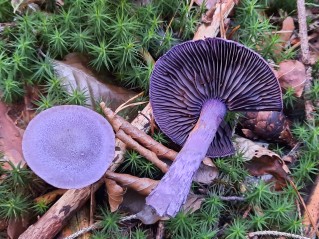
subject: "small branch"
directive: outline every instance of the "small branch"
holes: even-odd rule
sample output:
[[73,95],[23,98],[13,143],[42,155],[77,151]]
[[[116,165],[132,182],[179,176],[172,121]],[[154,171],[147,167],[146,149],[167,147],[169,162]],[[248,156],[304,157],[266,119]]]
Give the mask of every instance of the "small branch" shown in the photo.
[[244,201],[247,200],[243,197],[235,196],[227,196],[229,197],[220,196],[220,199],[223,201]]
[[302,61],[305,65],[309,64],[309,53],[308,34],[307,29],[306,14],[305,1],[303,0],[297,0],[298,19],[299,27],[299,34],[301,43],[301,47]]
[[297,239],[310,239],[312,238],[305,237],[298,235],[289,233],[274,231],[255,231],[257,232],[252,232],[248,234],[248,238],[252,238],[256,236],[270,236],[281,237],[285,237]]
[[[177,155],[177,152],[161,144],[155,140],[150,136],[143,131],[140,130],[132,124],[131,124],[126,121],[121,117],[113,112],[110,108],[107,108],[104,102],[101,102],[100,105],[102,109],[104,114],[112,126],[115,132],[117,132],[121,130],[125,132],[125,134],[129,135],[133,140],[143,145],[148,149],[153,152],[159,157],[161,158],[165,158],[173,161]],[[204,160],[211,160],[207,157],[206,156]],[[120,133],[121,137],[123,133]]]
[[102,228],[101,222],[99,221],[95,223],[88,227],[82,229],[73,234],[72,234],[69,236],[63,239],[74,239],[80,236],[93,230]]

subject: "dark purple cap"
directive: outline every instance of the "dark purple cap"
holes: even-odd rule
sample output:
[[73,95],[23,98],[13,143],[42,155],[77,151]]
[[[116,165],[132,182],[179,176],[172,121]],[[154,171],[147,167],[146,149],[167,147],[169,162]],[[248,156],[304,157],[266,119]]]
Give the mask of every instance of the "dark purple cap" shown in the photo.
[[73,188],[81,188],[89,185],[100,179],[106,171],[113,159],[115,151],[115,138],[113,130],[111,126],[107,120],[97,113],[87,108],[80,106],[66,105],[64,106],[57,106],[44,111],[35,117],[29,124],[24,134],[22,145],[24,157],[29,167],[40,177],[48,183],[56,187],[68,189]]
[[[151,77],[150,90],[150,99],[155,119],[162,131],[178,144],[183,145],[198,119],[200,114],[203,103],[209,99],[218,99],[225,103],[228,109],[232,111],[280,111],[282,107],[282,96],[279,83],[273,72],[266,61],[258,54],[244,46],[233,41],[216,38],[208,38],[203,40],[185,42],[174,47],[157,61]],[[231,140],[232,128],[226,121],[222,122],[208,151],[207,155],[211,157],[219,157],[232,154],[234,150]]]

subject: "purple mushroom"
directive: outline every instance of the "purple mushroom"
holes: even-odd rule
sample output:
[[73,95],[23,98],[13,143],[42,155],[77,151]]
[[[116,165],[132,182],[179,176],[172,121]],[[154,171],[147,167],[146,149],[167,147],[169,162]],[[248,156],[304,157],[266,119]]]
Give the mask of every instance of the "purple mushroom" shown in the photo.
[[234,149],[231,142],[232,128],[224,119],[227,110],[234,111],[280,111],[282,107],[282,98],[280,86],[277,79],[265,60],[256,53],[244,46],[232,41],[215,38],[208,38],[204,40],[190,41],[174,47],[157,61],[153,72],[151,76],[150,95],[151,104],[155,119],[161,130],[175,142],[183,146],[169,170],[157,186],[146,199],[146,205],[140,214],[150,218],[151,214],[162,217],[167,216],[171,217],[175,216],[186,199],[189,192],[193,176],[205,156],[218,157],[234,154]]
[[46,182],[56,187],[65,189],[80,188],[87,186],[95,182],[101,178],[111,163],[113,159],[115,151],[115,138],[113,130],[107,120],[97,113],[87,108],[80,106],[66,105],[64,106],[57,106],[44,111],[35,117],[29,124],[24,134],[22,145],[24,158],[31,169]]

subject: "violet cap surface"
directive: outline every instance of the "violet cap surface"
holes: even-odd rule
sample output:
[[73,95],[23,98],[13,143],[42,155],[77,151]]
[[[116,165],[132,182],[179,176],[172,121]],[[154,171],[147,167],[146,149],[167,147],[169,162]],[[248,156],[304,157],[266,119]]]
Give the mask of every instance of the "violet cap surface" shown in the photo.
[[81,188],[89,185],[100,179],[106,171],[113,159],[115,151],[115,138],[113,130],[107,120],[97,113],[85,107],[72,105],[67,105],[63,106],[56,106],[42,112],[33,119],[29,124],[24,134],[22,145],[24,157],[29,167],[41,178],[48,183],[58,188],[70,189],[73,188]]
[[[198,119],[200,115],[203,104],[210,99],[217,99],[224,103],[229,111],[280,111],[282,107],[282,97],[279,83],[267,62],[258,54],[237,42],[216,38],[208,38],[204,40],[189,41],[174,47],[157,61],[151,76],[150,89],[150,99],[155,119],[161,130],[176,143],[183,145]],[[208,151],[206,156],[215,157],[226,156],[235,153],[231,140],[232,126],[223,120]]]

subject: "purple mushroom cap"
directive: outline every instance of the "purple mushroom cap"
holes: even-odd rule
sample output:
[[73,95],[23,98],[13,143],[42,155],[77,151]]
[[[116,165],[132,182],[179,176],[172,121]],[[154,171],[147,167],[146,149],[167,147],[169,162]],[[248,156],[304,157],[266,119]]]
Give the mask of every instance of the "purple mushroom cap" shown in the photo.
[[[158,60],[151,76],[150,91],[150,99],[155,119],[161,130],[178,144],[183,145],[199,118],[204,103],[210,99],[217,99],[224,103],[229,111],[280,111],[282,107],[282,98],[279,84],[273,72],[264,59],[256,53],[241,44],[228,40],[217,38],[208,38],[204,40],[189,41],[176,46]],[[225,156],[235,153],[231,142],[232,128],[229,123],[222,121],[208,150],[207,156],[216,157]]]
[[80,106],[67,105],[53,107],[40,113],[30,122],[24,134],[22,145],[24,157],[30,168],[40,177],[48,183],[56,187],[65,189],[80,188],[87,186],[95,182],[101,178],[111,163],[113,159],[115,151],[115,138],[113,130],[107,120],[97,113],[87,108]]

